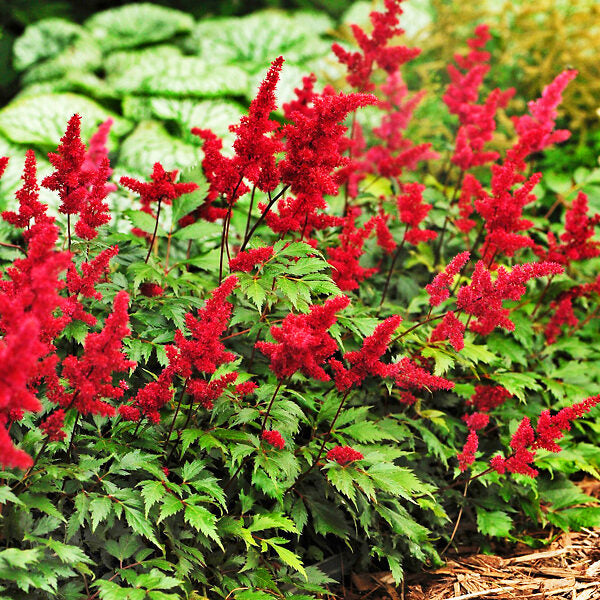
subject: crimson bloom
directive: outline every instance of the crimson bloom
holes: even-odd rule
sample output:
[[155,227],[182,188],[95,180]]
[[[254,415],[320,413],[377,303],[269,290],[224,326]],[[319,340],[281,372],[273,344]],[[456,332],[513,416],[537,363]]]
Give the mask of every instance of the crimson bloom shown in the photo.
[[348,446],[336,446],[327,452],[326,458],[339,464],[344,466],[352,462],[364,459],[364,455],[360,452]]
[[279,450],[283,449],[285,446],[285,441],[278,430],[266,430],[262,432],[261,437],[262,439],[274,447]]

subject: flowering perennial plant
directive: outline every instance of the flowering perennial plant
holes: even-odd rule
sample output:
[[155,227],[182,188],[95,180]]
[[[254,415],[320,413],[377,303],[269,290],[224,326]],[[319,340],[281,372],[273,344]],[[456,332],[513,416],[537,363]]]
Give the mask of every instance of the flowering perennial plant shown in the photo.
[[[522,115],[499,120],[498,110],[511,112],[512,90],[488,89],[490,28],[478,26],[465,54],[456,53],[443,99],[456,137],[449,151],[412,135],[423,91],[410,92],[404,72],[420,50],[389,43],[401,34],[401,0],[386,0],[384,12],[372,12],[370,33],[355,25],[356,52],[334,43],[333,51],[348,72],[347,89],[319,88],[316,77],[308,74],[278,117],[276,94],[285,59],[275,57],[244,117],[230,127],[234,140],[231,149],[201,122],[192,131],[203,144],[201,167],[180,171],[155,162],[148,182],[126,174],[114,182],[107,149],[110,120],[104,121],[86,146],[80,135],[83,115],[70,118],[42,185],[56,195],[56,213],[40,200],[35,153],[27,151],[21,186],[3,216],[12,233],[0,246],[3,274],[0,284],[0,525],[6,550],[0,550],[0,574],[8,593],[91,599],[170,598],[216,597],[249,600],[289,596],[284,585],[302,590],[298,598],[323,593],[328,579],[313,563],[352,547],[367,568],[386,564],[398,582],[409,559],[439,565],[441,545],[453,542],[461,517],[479,537],[500,535],[493,523],[525,526],[533,520],[565,528],[597,523],[597,507],[568,478],[582,469],[595,475],[600,467],[597,427],[593,424],[599,380],[594,335],[598,333],[600,278],[589,280],[600,264],[599,216],[590,214],[587,193],[576,186],[561,198],[539,196],[545,175],[531,171],[533,155],[568,138],[568,130],[558,129],[560,96],[576,72],[560,73]],[[130,199],[131,232],[109,223],[114,192]],[[461,510],[466,494],[472,511]],[[496,144],[499,131],[510,143]],[[565,207],[563,228],[557,211]]]

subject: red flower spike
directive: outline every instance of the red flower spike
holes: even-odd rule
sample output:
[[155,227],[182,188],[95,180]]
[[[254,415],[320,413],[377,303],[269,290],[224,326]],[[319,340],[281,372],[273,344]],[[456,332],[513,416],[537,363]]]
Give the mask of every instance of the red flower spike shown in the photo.
[[191,395],[195,402],[201,404],[206,409],[211,411],[214,406],[214,401],[221,397],[225,389],[237,379],[237,373],[233,372],[225,375],[215,380],[208,382],[202,379],[190,379],[187,388],[187,393]]
[[149,298],[158,297],[162,296],[164,294],[164,290],[159,284],[149,282],[141,283],[139,290],[142,295]]
[[448,340],[454,349],[459,353],[464,347],[464,338],[465,326],[458,318],[452,310],[446,314],[442,320],[433,331],[430,337],[430,342],[443,341]]
[[362,28],[357,25],[350,25],[361,51],[349,52],[336,43],[331,46],[339,61],[347,67],[348,73],[348,81],[350,85],[361,91],[369,91],[375,87],[370,81],[375,64],[389,73],[397,71],[400,65],[418,56],[420,52],[420,48],[410,48],[403,46],[387,46],[388,41],[397,36],[402,34],[403,30],[399,26],[399,17],[402,13],[401,0],[385,0],[385,12],[371,12],[370,17],[373,27],[371,36],[367,35]]
[[431,284],[428,284],[425,288],[430,297],[429,303],[433,306],[437,306],[449,298],[449,289],[453,285],[455,276],[460,272],[469,259],[470,253],[466,251],[455,256],[442,272],[437,275],[433,280]]
[[42,186],[53,191],[58,191],[61,202],[59,212],[69,215],[76,214],[81,210],[82,204],[86,198],[88,193],[87,187],[91,179],[91,175],[82,171],[87,149],[81,140],[80,131],[81,116],[74,114],[69,121],[65,134],[61,139],[56,152],[48,154],[49,161],[56,170],[42,181]]
[[273,246],[267,246],[248,250],[240,253],[229,261],[229,266],[231,271],[250,272],[255,266],[260,265],[269,260],[273,254]]
[[393,374],[396,384],[402,389],[409,389],[449,390],[454,388],[455,383],[438,376],[433,375],[417,365],[409,358],[406,357],[394,364],[395,371]]
[[489,423],[490,418],[488,414],[476,412],[470,415],[464,415],[462,420],[466,423],[469,430],[477,430],[485,428]]
[[420,230],[418,227],[422,221],[426,218],[432,206],[423,202],[423,192],[426,186],[416,183],[406,183],[402,185],[403,194],[397,196],[397,205],[400,221],[408,226],[408,230],[406,234],[406,241],[415,245],[422,242],[428,241],[437,237],[437,233],[426,229]]
[[88,240],[94,239],[98,235],[97,228],[110,222],[109,206],[104,200],[108,194],[116,189],[116,186],[107,183],[111,170],[108,158],[104,158],[98,168],[94,173],[91,179],[91,185],[88,196],[82,201],[80,212],[80,217],[75,226],[75,233],[83,239]]
[[579,319],[575,316],[572,303],[572,298],[569,294],[555,301],[549,306],[555,310],[545,328],[544,333],[546,340],[549,345],[554,344],[557,340],[563,325],[574,327],[578,325]]
[[191,312],[185,315],[186,325],[191,335],[191,339],[186,339],[182,331],[177,330],[175,334],[175,342],[178,352],[178,357],[176,363],[177,373],[185,379],[191,376],[193,368],[203,374],[213,374],[219,365],[230,362],[235,359],[235,355],[226,351],[220,337],[227,327],[231,316],[232,306],[226,299],[237,285],[238,281],[237,277],[233,275],[223,281],[221,285],[213,290],[204,307],[199,310],[195,318]]
[[47,417],[40,425],[40,429],[43,431],[50,441],[61,441],[66,438],[66,434],[63,430],[65,414],[63,409],[58,409]]
[[278,450],[282,450],[285,446],[285,441],[281,435],[279,431],[275,430],[266,431],[266,430],[262,432],[261,438],[268,443]]
[[278,82],[284,60],[281,56],[272,62],[265,79],[261,84],[257,96],[251,103],[248,110],[248,115],[242,117],[239,124],[230,128],[237,136],[233,146],[236,154],[234,164],[238,173],[255,184],[261,191],[268,192],[273,191],[279,182],[279,174],[275,158],[276,154],[282,150],[282,143],[272,133],[280,127],[278,123],[270,119],[270,114],[276,110],[275,88]]
[[336,446],[327,452],[326,458],[339,464],[344,466],[352,462],[364,459],[364,457],[362,453],[348,446]]
[[37,173],[35,153],[31,149],[26,152],[24,171],[21,178],[24,182],[22,187],[15,193],[16,197],[19,202],[19,209],[18,213],[11,211],[3,211],[2,218],[9,223],[20,228],[29,228],[32,220],[38,223],[51,220],[46,214],[47,206],[39,201],[39,186],[37,183]]
[[321,366],[337,349],[336,341],[326,332],[336,321],[336,313],[348,306],[350,299],[344,295],[328,299],[323,306],[312,305],[308,314],[290,314],[285,318],[280,327],[272,325],[270,332],[277,343],[267,342],[257,342],[256,347],[271,360],[270,367],[279,379],[283,379],[292,375],[299,370],[306,376],[327,382],[330,378]]
[[467,405],[473,406],[477,411],[484,412],[488,412],[501,405],[509,398],[513,396],[503,386],[489,386],[479,385],[475,387],[475,393],[471,396],[467,402]]
[[[84,342],[83,354],[79,357],[69,355],[63,361],[62,377],[66,379],[73,390],[71,393],[56,389],[54,397],[64,408],[73,407],[82,414],[98,414],[106,416],[114,416],[114,408],[104,399],[120,399],[123,395],[123,389],[112,385],[114,372],[123,372],[135,367],[136,363],[128,360],[122,350],[123,338],[131,333],[128,326],[128,310],[129,296],[124,290],[115,295],[113,311],[106,319],[102,331],[88,334]],[[53,394],[49,394],[50,399],[53,399]]]
[[547,262],[518,264],[509,272],[503,267],[499,267],[496,280],[492,282],[490,274],[482,260],[477,262],[470,284],[460,288],[457,295],[457,306],[467,314],[472,315],[477,318],[470,324],[470,329],[482,335],[488,335],[498,326],[510,331],[514,330],[514,323],[508,318],[509,310],[502,307],[503,300],[519,300],[526,291],[525,284],[531,279],[563,272],[563,268],[556,263]]
[[[110,130],[114,122],[113,118],[109,118],[100,125],[89,141],[88,147],[82,167],[82,172],[92,174],[101,167],[104,162],[108,159],[108,148],[106,146]],[[110,191],[116,191],[116,185],[110,184]],[[112,170],[108,169],[107,178],[112,174]]]
[[258,388],[257,384],[251,381],[249,381],[239,384],[235,388],[235,393],[240,396],[244,396],[252,394]]
[[457,458],[459,462],[459,467],[461,471],[465,471],[475,460],[475,454],[477,451],[479,443],[478,435],[473,428],[469,433],[467,440],[463,448],[462,452],[457,455]]
[[372,335],[365,338],[360,350],[346,353],[344,357],[351,366],[347,371],[340,362],[334,359],[329,360],[334,371],[336,387],[340,391],[345,391],[353,385],[360,385],[367,376],[373,376],[386,377],[394,375],[396,371],[395,365],[384,364],[380,359],[387,351],[389,343],[393,334],[403,319],[398,314],[386,319],[376,327]]

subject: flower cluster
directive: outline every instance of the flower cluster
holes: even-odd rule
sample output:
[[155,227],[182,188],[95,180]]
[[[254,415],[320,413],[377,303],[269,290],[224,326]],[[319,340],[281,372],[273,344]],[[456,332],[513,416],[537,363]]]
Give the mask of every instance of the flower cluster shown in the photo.
[[348,446],[336,446],[327,452],[326,458],[343,466],[355,461],[364,459],[364,455],[360,452]]
[[264,263],[270,259],[273,255],[273,246],[267,246],[244,251],[239,253],[229,261],[229,266],[231,271],[239,271],[248,273],[256,266]]
[[283,449],[285,446],[285,441],[278,430],[266,430],[262,432],[261,438],[266,442],[275,448],[279,450]]
[[429,301],[432,306],[437,306],[450,297],[450,289],[453,285],[455,276],[459,273],[469,259],[470,253],[466,251],[455,256],[442,272],[437,275],[430,284],[428,284],[425,288],[430,297]]

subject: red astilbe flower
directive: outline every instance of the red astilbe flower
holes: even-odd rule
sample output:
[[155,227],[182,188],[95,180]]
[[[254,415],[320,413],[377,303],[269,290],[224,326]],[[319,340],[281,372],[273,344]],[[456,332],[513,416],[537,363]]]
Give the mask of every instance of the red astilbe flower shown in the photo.
[[235,391],[236,395],[241,396],[246,396],[252,394],[258,388],[257,384],[251,381],[246,382],[242,383],[235,386]]
[[9,159],[8,157],[0,157],[0,178],[2,177],[8,165]]
[[167,345],[166,350],[169,363],[162,371],[156,380],[150,382],[139,389],[131,404],[123,405],[119,406],[119,412],[122,418],[127,421],[139,421],[144,418],[155,424],[160,422],[160,410],[168,403],[172,400],[174,392],[172,385],[173,380],[176,374],[177,356],[177,350],[173,345]]
[[466,423],[468,428],[476,431],[485,428],[489,423],[490,418],[488,414],[477,412],[468,415],[464,415],[462,419]]
[[293,113],[298,112],[307,115],[311,114],[313,110],[312,104],[317,94],[314,89],[317,79],[316,74],[312,73],[309,75],[302,78],[302,86],[294,89],[295,98],[289,102],[282,105],[284,116],[287,120],[292,120]]
[[501,405],[509,398],[513,395],[502,386],[493,386],[477,385],[475,388],[475,393],[471,396],[467,402],[467,405],[473,406],[478,412],[488,412]]
[[239,124],[230,128],[232,132],[236,133],[236,139],[233,145],[235,152],[235,167],[241,175],[255,184],[262,191],[266,192],[273,191],[279,182],[279,175],[275,155],[282,150],[282,142],[272,134],[280,127],[278,123],[270,119],[270,114],[276,110],[275,88],[278,82],[284,60],[281,56],[272,62],[266,77],[260,86],[257,96],[251,103],[248,110],[248,115],[242,117]]
[[[96,131],[89,140],[88,148],[85,154],[85,159],[82,168],[82,172],[92,174],[101,167],[105,160],[108,160],[108,152],[107,143],[110,130],[114,122],[113,118],[109,118],[101,123]],[[117,188],[115,184],[109,184],[109,192],[115,191]],[[107,179],[112,173],[112,169],[108,170]]]
[[399,26],[399,17],[402,13],[401,0],[385,0],[385,12],[371,12],[370,17],[373,27],[372,36],[367,35],[363,29],[357,25],[351,25],[352,31],[361,51],[349,52],[336,43],[332,45],[332,49],[342,64],[346,65],[348,72],[348,83],[360,91],[368,91],[375,88],[370,80],[375,64],[389,73],[396,72],[400,65],[416,57],[420,52],[420,48],[410,48],[403,46],[387,46],[388,41],[404,32]]
[[374,225],[377,238],[377,243],[387,254],[393,254],[397,248],[397,245],[391,233],[387,223],[391,215],[380,214],[371,218],[371,221]]
[[396,384],[403,390],[410,390],[427,389],[431,391],[436,390],[450,390],[454,388],[454,382],[432,374],[417,365],[413,360],[408,357],[404,357],[399,362],[394,364],[395,371],[393,374]]
[[364,455],[360,452],[348,446],[336,446],[327,452],[326,458],[339,464],[344,466],[352,462],[364,459]]
[[429,302],[431,306],[437,306],[450,297],[450,289],[453,285],[455,276],[459,274],[462,269],[469,259],[470,253],[466,251],[455,256],[442,272],[435,276],[432,282],[424,287],[430,297]]
[[460,288],[457,295],[457,306],[464,312],[477,318],[470,325],[470,329],[482,335],[489,335],[497,326],[510,331],[514,330],[514,323],[508,318],[510,311],[501,305],[504,300],[519,300],[526,291],[525,285],[530,279],[562,273],[564,268],[553,262],[528,263],[517,265],[509,272],[502,265],[498,268],[496,281],[492,282],[490,272],[482,261],[477,261],[471,283]]
[[458,201],[458,205],[460,218],[455,221],[455,224],[459,230],[464,233],[468,233],[476,224],[475,220],[469,219],[474,210],[474,200],[483,195],[483,188],[480,182],[468,172],[464,177],[461,188],[461,193]]
[[392,336],[403,319],[398,315],[394,315],[386,319],[377,326],[372,334],[363,340],[362,346],[359,350],[348,352],[344,355],[344,359],[351,365],[350,369],[345,369],[342,363],[332,358],[329,362],[334,371],[336,387],[340,391],[345,391],[354,385],[360,385],[366,377],[371,376],[386,377],[394,375],[396,371],[395,365],[384,364],[380,359],[386,352]]
[[191,379],[186,389],[187,393],[191,395],[195,402],[201,404],[204,409],[211,410],[214,406],[214,401],[221,397],[225,390],[230,384],[234,383],[237,378],[238,373],[232,372],[212,381],[208,382],[202,379]]
[[459,462],[459,467],[461,471],[465,471],[475,460],[475,454],[477,451],[479,443],[479,439],[477,433],[474,429],[470,429],[467,440],[463,448],[462,452],[457,455],[457,458]]
[[53,191],[57,191],[61,201],[59,212],[69,215],[78,214],[88,193],[87,187],[91,179],[91,173],[82,171],[86,156],[86,148],[81,139],[80,130],[81,117],[76,113],[69,121],[65,134],[61,139],[57,151],[48,154],[49,161],[55,168],[55,172],[45,178],[42,182],[42,186]]
[[555,344],[561,332],[562,327],[565,325],[572,327],[578,326],[579,319],[575,316],[572,303],[574,298],[568,294],[555,301],[550,304],[550,308],[554,311],[544,330],[545,339],[548,344]]
[[62,363],[62,377],[67,380],[73,391],[67,392],[56,380],[49,391],[49,398],[58,403],[64,408],[74,407],[80,414],[98,414],[106,416],[114,416],[115,408],[104,399],[120,399],[123,395],[123,385],[115,386],[112,383],[114,373],[123,372],[135,367],[136,363],[127,359],[122,349],[124,339],[130,332],[128,325],[128,309],[129,297],[126,291],[121,291],[114,298],[113,311],[106,319],[102,330],[97,333],[90,333],[85,337],[83,354],[79,357],[67,356]]
[[525,474],[535,478],[539,472],[531,466],[535,459],[537,449],[545,449],[552,452],[560,452],[562,448],[555,440],[560,439],[564,436],[564,431],[570,430],[572,422],[585,414],[600,402],[600,394],[586,399],[571,406],[562,409],[553,417],[548,410],[542,412],[538,420],[535,432],[528,417],[524,417],[512,438],[510,444],[513,453],[505,459],[499,455],[494,457],[490,464],[500,474],[507,472]]
[[65,414],[63,409],[58,409],[47,417],[40,425],[40,429],[43,431],[50,441],[61,441],[66,438],[66,434],[63,430]]
[[110,260],[118,254],[119,248],[115,245],[104,250],[92,260],[81,265],[81,276],[78,272],[74,264],[70,263],[67,273],[66,281],[67,285],[67,289],[70,295],[66,300],[66,307],[65,309],[73,320],[81,320],[92,327],[96,322],[96,318],[85,310],[77,296],[81,295],[87,298],[102,299],[102,294],[96,289],[96,285],[104,278],[108,275],[110,269],[109,264]]
[[199,373],[210,374],[214,373],[218,366],[233,361],[236,355],[227,351],[219,338],[227,328],[231,316],[233,305],[226,300],[238,283],[237,277],[233,275],[224,280],[221,285],[213,290],[204,307],[199,310],[196,317],[191,313],[185,314],[185,323],[191,335],[191,339],[186,339],[182,331],[178,329],[175,334],[175,343],[178,350],[177,373],[185,379],[189,378],[195,368]]
[[348,163],[348,159],[341,154],[345,148],[343,135],[348,129],[342,122],[348,114],[362,107],[374,104],[378,101],[374,96],[360,93],[346,94],[341,93],[337,95],[324,95],[316,96],[313,101],[313,111],[308,114],[296,111],[292,115],[293,122],[285,124],[280,133],[285,139],[285,155],[279,165],[283,183],[289,186],[292,193],[296,195],[294,211],[305,216],[327,207],[322,195],[336,195],[339,183],[334,170]]
[[561,409],[557,414],[552,416],[549,410],[543,411],[538,420],[536,428],[536,434],[537,438],[532,446],[534,449],[541,448],[554,452],[558,452],[562,450],[561,446],[557,444],[555,440],[560,439],[564,436],[564,431],[569,431],[573,421],[579,418],[589,411],[600,402],[600,395],[589,397],[583,401]]
[[577,76],[577,70],[564,70],[552,82],[543,89],[541,97],[537,100],[528,102],[529,115],[513,118],[515,128],[520,138],[518,144],[520,148],[517,153],[521,152],[521,148],[526,148],[527,153],[538,152],[555,143],[559,143],[569,138],[570,130],[555,130],[555,123],[558,115],[557,108],[562,101],[562,93],[571,80]]
[[91,178],[89,193],[84,199],[81,204],[80,213],[80,217],[75,226],[75,233],[83,239],[88,240],[94,239],[98,234],[97,228],[110,222],[110,209],[107,203],[104,201],[109,193],[117,187],[106,183],[111,173],[110,164],[108,158],[104,158],[98,168],[93,174]]
[[231,271],[239,271],[248,273],[255,267],[264,263],[270,259],[273,255],[273,246],[268,246],[247,250],[248,251],[239,252],[237,256],[233,258],[229,261],[229,266]]
[[3,211],[2,218],[9,223],[19,228],[29,228],[33,221],[39,223],[50,219],[46,214],[47,206],[39,201],[39,186],[37,183],[37,170],[35,154],[33,150],[26,151],[24,170],[22,177],[23,185],[15,194],[19,204],[18,214],[12,211]]
[[562,243],[557,243],[555,236],[549,231],[548,236],[549,247],[547,252],[538,246],[533,250],[540,258],[557,262],[561,264],[567,265],[573,262],[595,257],[600,255],[600,242],[592,240],[595,234],[594,228],[600,221],[600,214],[596,214],[592,217],[588,216],[588,196],[580,191],[565,215],[565,231],[560,237]]
[[464,341],[465,325],[458,318],[453,311],[449,311],[443,318],[433,331],[430,337],[430,342],[444,341],[448,340],[454,349],[459,353],[464,347]]
[[[160,162],[155,162],[153,168],[153,170],[150,176],[151,182],[145,182],[126,176],[120,178],[120,184],[129,189],[140,196],[140,201],[142,206],[141,210],[155,217],[155,215],[152,208],[153,204],[163,202],[167,205],[184,194],[193,192],[198,188],[197,184],[192,182],[183,182],[175,183],[179,170],[165,171]],[[147,235],[144,231],[134,230],[135,234],[144,237]]]
[[327,382],[330,378],[321,366],[337,349],[337,343],[326,331],[336,322],[336,313],[347,307],[351,301],[345,295],[328,299],[322,306],[312,305],[307,314],[290,314],[286,316],[280,327],[272,325],[270,332],[276,343],[259,341],[254,345],[264,354],[270,358],[270,367],[280,380],[289,377],[300,370],[307,377]]
[[358,261],[364,252],[363,248],[365,240],[369,237],[375,224],[371,219],[362,228],[356,227],[356,219],[360,214],[360,209],[356,207],[351,207],[345,219],[345,225],[339,236],[340,246],[327,248],[328,261],[332,268],[332,278],[341,291],[346,291],[359,288],[360,282],[377,272],[377,268],[363,268]]
[[280,432],[276,430],[266,430],[261,433],[261,438],[276,449],[281,450],[285,447],[285,441],[282,436]]
[[488,25],[482,24],[475,28],[475,36],[467,41],[470,51],[464,56],[456,54],[454,58],[459,68],[449,64],[448,71],[451,81],[443,98],[450,112],[458,116],[460,124],[457,135],[455,150],[451,160],[464,171],[498,159],[498,153],[484,150],[484,145],[492,139],[496,126],[495,116],[499,108],[504,108],[514,93],[514,88],[503,92],[496,87],[480,105],[478,101],[483,80],[490,68],[489,64],[490,54],[482,49],[491,38]]
[[149,282],[141,283],[139,290],[142,295],[149,298],[158,297],[162,296],[164,294],[164,290],[159,284]]
[[423,192],[426,186],[416,183],[404,183],[402,186],[402,192],[397,199],[397,205],[399,216],[399,220],[407,226],[407,231],[405,237],[406,241],[414,245],[437,238],[437,233],[433,231],[425,229],[418,229],[421,223],[427,216],[433,205],[423,202]]

